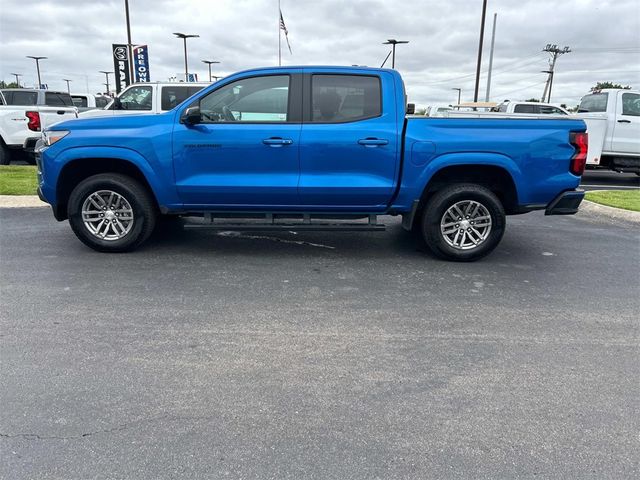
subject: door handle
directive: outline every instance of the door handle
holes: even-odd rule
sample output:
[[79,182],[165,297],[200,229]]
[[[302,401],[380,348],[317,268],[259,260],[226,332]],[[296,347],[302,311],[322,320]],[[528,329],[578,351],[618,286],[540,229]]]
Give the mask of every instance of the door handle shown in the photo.
[[371,138],[367,138],[358,140],[358,144],[362,145],[366,147],[374,147],[386,145],[390,142],[389,141],[385,139],[381,139],[370,137]]
[[60,110],[56,112],[58,115],[64,115],[65,113],[65,111],[64,110]]
[[280,147],[285,145],[289,145],[293,144],[293,140],[289,139],[285,139],[278,137],[273,137],[271,138],[263,139],[262,142],[263,144],[274,147]]
[[629,120],[623,119],[617,120],[618,123],[631,123],[631,121]]

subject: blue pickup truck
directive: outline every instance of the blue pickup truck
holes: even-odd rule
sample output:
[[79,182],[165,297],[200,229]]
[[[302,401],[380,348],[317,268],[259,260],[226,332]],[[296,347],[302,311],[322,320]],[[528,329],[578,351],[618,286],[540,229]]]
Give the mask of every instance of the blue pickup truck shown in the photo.
[[79,119],[60,123],[44,132],[38,158],[39,196],[51,205],[56,220],[68,220],[77,237],[91,248],[106,252],[130,251],[147,239],[161,216],[188,216],[198,226],[229,230],[382,230],[378,215],[401,215],[404,229],[418,231],[437,257],[468,262],[482,257],[496,248],[505,230],[505,216],[543,209],[549,214],[575,214],[584,194],[577,190],[586,160],[587,140],[584,121],[570,118],[528,119],[498,118],[429,118],[408,116],[404,81],[396,71],[378,68],[305,66],[255,69],[234,74],[200,91],[167,113]]

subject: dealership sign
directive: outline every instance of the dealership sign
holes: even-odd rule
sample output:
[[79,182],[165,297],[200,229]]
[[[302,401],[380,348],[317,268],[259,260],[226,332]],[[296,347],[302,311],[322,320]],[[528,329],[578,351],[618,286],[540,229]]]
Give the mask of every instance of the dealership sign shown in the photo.
[[114,66],[116,89],[117,93],[119,93],[131,83],[128,57],[128,49],[126,44],[113,44],[112,46]]
[[[116,89],[118,94],[125,88],[132,83],[131,73],[129,67],[129,52],[126,44],[112,44]],[[134,82],[149,82],[150,78],[148,54],[148,45],[137,45],[132,47],[133,55],[133,62]]]
[[139,45],[133,47],[134,68],[134,72],[135,82],[150,82],[150,77],[148,55],[148,45]]

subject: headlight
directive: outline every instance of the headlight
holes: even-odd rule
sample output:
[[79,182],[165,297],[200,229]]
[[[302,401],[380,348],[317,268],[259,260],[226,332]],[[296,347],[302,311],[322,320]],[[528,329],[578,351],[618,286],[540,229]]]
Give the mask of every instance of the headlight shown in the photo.
[[47,130],[43,132],[43,141],[45,146],[50,146],[63,138],[71,132],[67,131],[63,131]]

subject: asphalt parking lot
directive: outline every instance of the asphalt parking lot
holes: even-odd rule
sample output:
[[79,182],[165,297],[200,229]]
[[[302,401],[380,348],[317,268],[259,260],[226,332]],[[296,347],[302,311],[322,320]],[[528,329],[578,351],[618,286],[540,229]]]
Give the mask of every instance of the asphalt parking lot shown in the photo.
[[592,190],[617,190],[640,189],[640,177],[634,173],[620,173],[608,170],[586,170],[582,178],[581,184],[581,188],[587,191]]
[[92,252],[75,239],[66,223],[56,223],[46,208],[0,209],[1,324],[0,477],[9,479],[160,478],[387,479],[454,478],[631,478],[638,475],[640,323],[638,317],[640,245],[637,226],[588,216],[546,217],[537,213],[511,218],[502,244],[489,258],[468,265],[437,261],[391,217],[387,233],[236,234],[174,229],[154,237],[143,249],[131,254],[109,255]]

